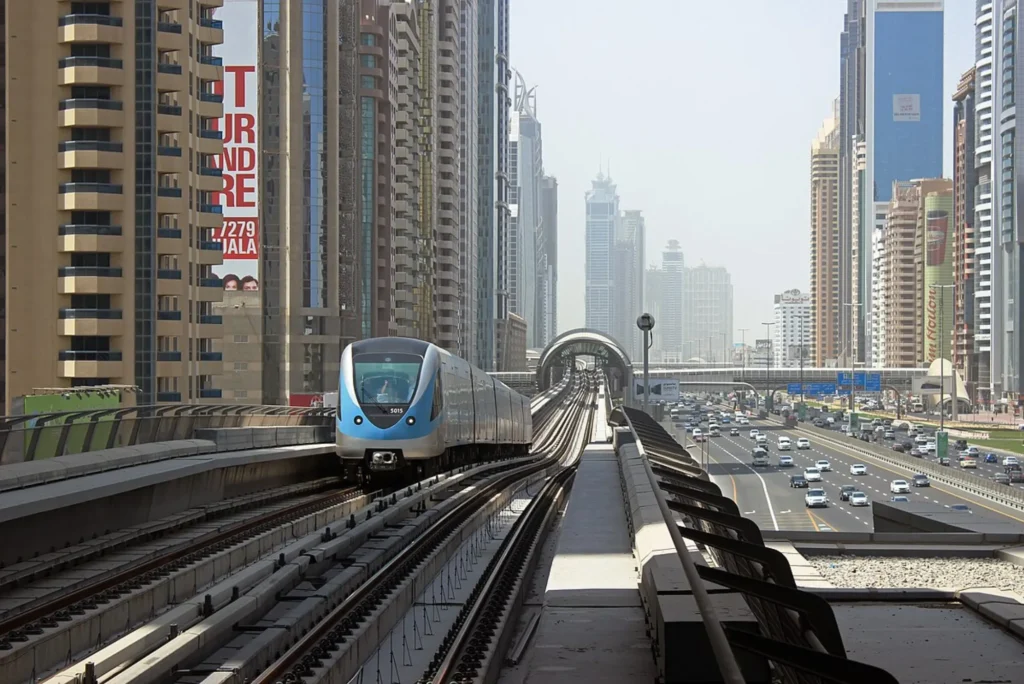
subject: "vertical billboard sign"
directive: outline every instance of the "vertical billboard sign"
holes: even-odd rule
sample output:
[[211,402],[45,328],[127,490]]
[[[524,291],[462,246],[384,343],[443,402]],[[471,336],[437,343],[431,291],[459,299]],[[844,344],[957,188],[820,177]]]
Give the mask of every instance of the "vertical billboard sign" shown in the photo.
[[259,291],[260,287],[259,257],[260,247],[260,225],[259,130],[258,123],[260,69],[258,62],[259,40],[259,0],[225,0],[223,7],[217,9],[215,16],[224,26],[224,43],[214,48],[215,55],[223,60],[225,80],[217,84],[217,93],[223,96],[224,116],[218,123],[218,130],[223,131],[224,151],[217,163],[223,174],[224,190],[214,195],[214,201],[222,206],[224,219],[222,228],[214,232],[213,239],[223,245],[224,263],[215,269],[215,274],[223,280],[225,290]]
[[943,287],[952,283],[953,232],[952,227],[952,191],[928,193],[925,199],[925,244],[923,334],[925,364],[930,364],[944,353],[949,357],[950,347],[953,301],[953,292]]

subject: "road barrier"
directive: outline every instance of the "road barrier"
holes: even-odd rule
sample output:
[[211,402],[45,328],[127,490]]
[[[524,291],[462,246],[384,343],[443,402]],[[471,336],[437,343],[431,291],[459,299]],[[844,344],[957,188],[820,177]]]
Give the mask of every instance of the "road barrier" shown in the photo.
[[[882,669],[848,659],[834,612],[825,599],[797,588],[789,563],[781,552],[766,547],[757,524],[741,515],[734,501],[725,497],[694,458],[648,415],[636,409],[618,408],[611,414],[610,423],[628,428],[649,478],[649,486],[656,497],[686,575],[721,674],[718,681],[735,682],[760,681],[760,673],[753,675],[739,663],[749,664],[751,656],[773,662],[776,676],[787,684],[815,684],[827,682],[846,684],[895,684],[898,680]],[[757,633],[730,623],[728,614],[719,615],[713,598],[724,592],[740,593],[757,621]],[[717,567],[709,567],[686,543],[704,546]],[[625,449],[625,440],[616,436],[617,449]],[[675,523],[675,513],[683,517],[683,524]],[[681,650],[685,644],[672,644]]]

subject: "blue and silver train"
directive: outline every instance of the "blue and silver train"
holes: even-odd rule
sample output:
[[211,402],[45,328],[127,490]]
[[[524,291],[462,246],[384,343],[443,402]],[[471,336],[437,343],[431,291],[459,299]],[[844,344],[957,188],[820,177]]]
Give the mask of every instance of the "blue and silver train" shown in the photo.
[[336,425],[336,450],[350,479],[366,480],[374,473],[397,473],[423,477],[462,464],[527,453],[532,440],[532,417],[529,399],[460,358],[435,345],[415,339],[391,337],[369,339],[352,343],[342,352]]

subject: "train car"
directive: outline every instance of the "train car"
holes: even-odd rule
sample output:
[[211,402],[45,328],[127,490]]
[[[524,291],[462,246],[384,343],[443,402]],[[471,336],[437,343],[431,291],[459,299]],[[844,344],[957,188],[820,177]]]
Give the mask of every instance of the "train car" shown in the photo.
[[392,474],[406,478],[424,477],[463,464],[527,453],[532,441],[532,417],[529,400],[468,362],[432,344],[416,339],[389,337],[364,340],[351,344],[342,352],[336,425],[336,450],[348,477],[357,482]]

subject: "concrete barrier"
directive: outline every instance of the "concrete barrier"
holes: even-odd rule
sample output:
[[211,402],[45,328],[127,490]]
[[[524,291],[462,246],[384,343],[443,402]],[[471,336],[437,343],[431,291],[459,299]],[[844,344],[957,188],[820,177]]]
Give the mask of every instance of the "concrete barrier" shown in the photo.
[[255,427],[221,428],[205,428],[195,430],[196,439],[207,440],[216,444],[216,451],[221,452],[273,447],[328,443],[334,443],[333,427],[328,426],[259,426]]
[[[720,675],[700,612],[669,531],[668,524],[662,515],[637,445],[628,441],[618,429],[615,434],[624,502],[640,575],[640,595],[655,645],[657,663],[661,680],[665,684],[678,684],[717,681]],[[704,583],[713,604],[724,625],[759,633],[758,623],[741,594],[717,585]],[[736,656],[748,684],[772,681],[766,660],[738,650]],[[690,557],[698,566],[707,564],[695,545],[688,543]]]

